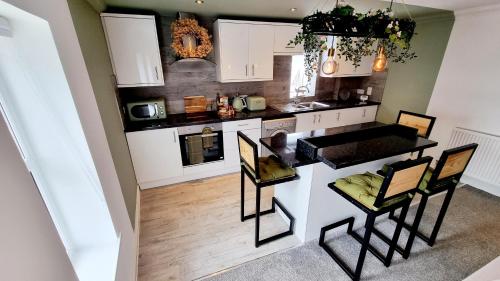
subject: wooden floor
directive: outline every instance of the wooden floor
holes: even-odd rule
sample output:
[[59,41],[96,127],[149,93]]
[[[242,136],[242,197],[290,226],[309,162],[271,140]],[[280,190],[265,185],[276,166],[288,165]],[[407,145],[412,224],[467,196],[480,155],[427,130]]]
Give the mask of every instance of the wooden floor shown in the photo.
[[[257,248],[254,247],[254,220],[241,222],[239,218],[240,194],[240,177],[239,173],[165,187],[141,191],[141,216],[139,270],[139,281],[191,280],[200,278],[263,256],[298,245],[300,241],[292,235]],[[287,229],[287,223],[278,213],[263,216],[261,222],[261,239]],[[246,213],[254,212],[255,207],[255,187],[247,180],[246,185]],[[263,200],[262,209],[269,208],[274,189],[270,187],[263,190],[262,195]]]

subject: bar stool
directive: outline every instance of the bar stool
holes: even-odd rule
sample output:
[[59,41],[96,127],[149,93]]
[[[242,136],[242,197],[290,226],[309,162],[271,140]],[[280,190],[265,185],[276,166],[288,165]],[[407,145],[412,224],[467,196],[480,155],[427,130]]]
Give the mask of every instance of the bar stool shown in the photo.
[[[363,237],[353,231],[354,217],[350,217],[341,221],[322,227],[320,233],[319,244],[333,259],[352,279],[356,281],[360,279],[365,257],[368,250],[376,257],[383,262],[386,267],[390,265],[395,248],[408,210],[412,199],[433,157],[423,157],[415,160],[402,161],[389,165],[388,172],[385,177],[367,172],[363,174],[352,175],[345,178],[338,179],[333,183],[327,184],[330,188],[367,214],[365,225],[365,232]],[[356,267],[354,271],[325,243],[325,236],[326,232],[348,223],[347,233],[361,244],[361,248]],[[370,238],[374,228],[374,224],[377,217],[398,208],[402,208],[400,217],[392,238],[389,242],[385,242],[390,246],[385,256],[376,249],[370,243]]]
[[[240,131],[237,132],[241,167],[241,207],[240,218],[242,222],[255,217],[255,248],[288,235],[293,235],[294,218],[288,210],[273,196],[271,209],[260,212],[261,194],[261,188],[267,187],[286,182],[295,180],[299,178],[294,169],[284,164],[274,155],[258,158],[258,149],[257,144]],[[278,206],[290,221],[289,229],[286,231],[261,240],[259,239],[260,220],[260,216],[276,212],[276,206]],[[256,210],[254,214],[244,216],[245,182],[245,173],[256,187]]]
[[[415,236],[417,236],[427,243],[431,248],[434,244],[437,236],[455,190],[459,182],[461,177],[478,146],[476,143],[466,145],[446,150],[442,154],[434,169],[428,168],[422,181],[417,191],[422,196],[412,225],[404,223],[403,226],[410,231],[408,240],[404,249],[396,245],[396,250],[403,255],[406,260],[409,257]],[[429,197],[446,191],[446,195],[438,215],[432,231],[429,237],[419,231],[418,228]],[[386,242],[390,239],[375,229],[374,233]],[[394,216],[395,208],[389,213],[389,218],[397,222],[401,220]]]
[[[398,124],[418,129],[417,135],[421,137],[425,138],[429,137],[434,124],[436,119],[436,117],[405,111],[401,110],[398,115],[396,122]],[[418,158],[422,157],[423,153],[423,150],[419,150]]]

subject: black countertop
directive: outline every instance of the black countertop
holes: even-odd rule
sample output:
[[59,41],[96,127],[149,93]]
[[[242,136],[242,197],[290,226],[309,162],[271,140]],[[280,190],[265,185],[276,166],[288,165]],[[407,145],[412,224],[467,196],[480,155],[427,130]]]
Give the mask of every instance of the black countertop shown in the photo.
[[279,134],[273,137],[260,139],[261,143],[288,165],[295,167],[316,163],[323,162],[333,168],[338,169],[390,157],[436,146],[437,142],[416,136],[417,130],[412,128],[394,124],[385,124],[377,122],[366,123],[341,127],[289,134]]
[[292,113],[294,112],[282,112],[270,107],[260,111],[249,111],[237,112],[233,117],[221,117],[214,111],[209,111],[201,113],[185,114],[187,113],[175,114],[171,114],[167,115],[167,119],[146,121],[127,122],[125,128],[125,132],[141,131],[165,128],[179,127],[193,125],[205,124],[249,119],[260,118],[264,120],[275,119],[293,116],[293,115],[302,113],[319,111],[340,109],[358,107],[375,105],[379,105],[379,102],[373,102],[361,103],[356,101],[350,102],[344,102],[331,100],[329,101],[320,101],[330,105],[329,107],[325,108],[303,111]]

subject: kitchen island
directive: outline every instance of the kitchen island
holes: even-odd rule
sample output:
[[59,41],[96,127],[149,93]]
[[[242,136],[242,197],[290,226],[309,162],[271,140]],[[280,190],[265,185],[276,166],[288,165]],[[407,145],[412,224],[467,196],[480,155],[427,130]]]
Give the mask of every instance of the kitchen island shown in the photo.
[[327,184],[343,177],[368,171],[376,172],[385,164],[409,158],[409,153],[436,146],[436,142],[417,136],[417,130],[412,128],[394,124],[385,124],[377,122],[371,122],[355,125],[288,134],[279,134],[269,138],[264,138],[260,140],[262,144],[285,163],[295,168],[300,176],[300,180],[280,184],[275,186],[275,197],[282,202],[295,218],[295,225],[294,234],[303,242],[319,238],[321,227],[351,216],[356,218],[356,227],[362,226],[365,214],[342,197],[330,189]]

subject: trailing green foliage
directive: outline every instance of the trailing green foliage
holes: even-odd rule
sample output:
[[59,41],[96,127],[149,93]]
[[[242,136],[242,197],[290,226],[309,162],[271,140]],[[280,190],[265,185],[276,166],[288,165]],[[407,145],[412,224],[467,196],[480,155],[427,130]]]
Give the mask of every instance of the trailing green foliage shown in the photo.
[[305,62],[306,74],[310,79],[318,67],[319,56],[322,51],[327,49],[326,42],[326,36],[337,36],[336,53],[339,57],[351,62],[355,67],[359,66],[363,57],[372,55],[376,53],[376,46],[383,46],[386,51],[386,57],[394,62],[405,63],[417,56],[411,49],[410,42],[417,24],[411,19],[401,19],[395,18],[393,12],[389,9],[370,11],[366,13],[355,13],[352,6],[347,5],[337,7],[326,13],[318,11],[302,20],[302,32],[299,32],[295,38],[289,42],[289,46],[303,44],[305,55]]

